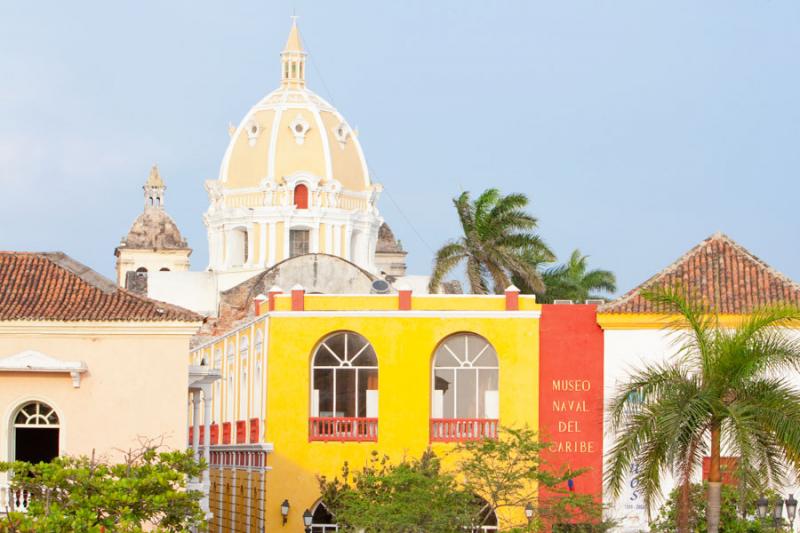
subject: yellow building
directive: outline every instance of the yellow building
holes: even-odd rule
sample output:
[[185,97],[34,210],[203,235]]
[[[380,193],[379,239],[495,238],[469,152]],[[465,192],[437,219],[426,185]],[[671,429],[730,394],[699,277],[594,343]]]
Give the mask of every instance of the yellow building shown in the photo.
[[[410,289],[391,295],[308,295],[298,286],[288,294],[270,293],[268,299],[256,299],[260,317],[192,351],[193,364],[209,363],[222,371],[222,379],[215,387],[210,436],[212,454],[210,507],[215,514],[210,531],[278,531],[282,522],[281,503],[287,500],[290,507],[284,532],[303,531],[302,513],[309,508],[314,514],[313,532],[334,531],[333,519],[319,502],[317,475],[338,475],[345,460],[355,467],[365,464],[374,449],[395,459],[422,453],[429,445],[442,454],[464,439],[495,435],[499,424],[538,428],[539,328],[540,308],[533,299],[511,291],[504,296],[412,296]],[[230,459],[240,450],[244,459],[267,456],[268,471],[262,466],[230,467]],[[486,523],[486,530],[496,530],[496,523]]]
[[306,87],[306,56],[297,26],[293,24],[281,56],[281,85],[256,103],[235,128],[231,128],[231,139],[222,162],[218,179],[206,182],[210,205],[204,217],[209,237],[210,270],[242,275],[241,279],[272,266],[288,258],[307,253],[325,253],[351,261],[367,271],[377,273],[375,255],[379,229],[383,221],[377,210],[377,201],[382,188],[372,182],[357,133],[333,106]]

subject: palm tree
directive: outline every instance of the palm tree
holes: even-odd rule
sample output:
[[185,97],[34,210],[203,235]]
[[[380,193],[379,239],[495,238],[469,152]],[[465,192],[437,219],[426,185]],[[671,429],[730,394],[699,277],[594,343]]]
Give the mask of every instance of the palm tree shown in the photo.
[[611,271],[598,269],[588,270],[588,256],[582,255],[577,248],[572,253],[567,262],[544,271],[542,276],[545,287],[545,293],[536,295],[541,303],[551,303],[557,299],[565,299],[577,302],[583,302],[589,299],[604,299],[593,291],[603,291],[611,294],[616,291],[616,277]]
[[529,201],[524,194],[511,194],[503,196],[497,189],[487,189],[475,201],[471,201],[469,192],[465,192],[453,200],[462,227],[463,235],[440,248],[435,257],[433,271],[429,284],[429,291],[436,292],[444,277],[461,263],[465,263],[467,279],[472,293],[485,294],[489,292],[490,278],[495,293],[500,293],[511,284],[510,275],[516,275],[531,287],[538,289],[545,288],[537,268],[525,260],[525,254],[535,251],[551,260],[554,256],[538,235],[531,232],[537,227],[537,219],[524,211]]
[[[788,466],[800,465],[800,391],[793,387],[789,372],[800,369],[800,342],[785,334],[783,326],[800,318],[800,310],[792,307],[768,307],[757,309],[734,327],[722,327],[718,317],[703,305],[688,300],[679,288],[653,290],[645,295],[665,311],[677,311],[677,320],[669,327],[681,337],[675,357],[661,363],[651,363],[633,374],[629,382],[619,388],[609,407],[610,427],[617,437],[607,459],[606,486],[617,497],[634,464],[638,466],[633,474],[641,489],[649,512],[656,498],[660,496],[660,477],[670,470],[683,488],[687,487],[703,457],[710,456],[707,522],[709,533],[717,533],[719,525],[721,484],[720,459],[723,447],[726,454],[738,456],[737,480],[745,486],[758,487],[783,481]],[[678,523],[679,531],[688,531],[688,500],[684,500]]]

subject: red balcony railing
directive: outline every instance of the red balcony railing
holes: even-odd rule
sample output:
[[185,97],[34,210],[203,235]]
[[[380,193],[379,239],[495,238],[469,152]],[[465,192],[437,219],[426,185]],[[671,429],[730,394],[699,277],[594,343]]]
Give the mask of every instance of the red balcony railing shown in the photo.
[[480,440],[486,438],[497,439],[498,419],[471,419],[431,419],[430,424],[430,442],[455,442],[473,440]]
[[339,417],[313,417],[309,419],[309,441],[377,441],[378,433],[378,418]]

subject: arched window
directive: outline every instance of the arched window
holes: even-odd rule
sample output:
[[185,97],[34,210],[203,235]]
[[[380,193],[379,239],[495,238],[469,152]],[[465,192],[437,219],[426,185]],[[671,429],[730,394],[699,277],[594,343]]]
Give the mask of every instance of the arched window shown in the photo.
[[32,463],[49,462],[59,454],[59,442],[60,420],[54,409],[45,403],[37,401],[31,401],[21,406],[13,417],[13,424],[14,460],[23,461]]
[[331,514],[322,501],[317,503],[312,512],[311,533],[330,533],[337,532],[339,529],[335,521],[335,517]]
[[294,189],[294,204],[297,209],[308,209],[309,192],[307,186],[304,184],[297,184]]
[[240,368],[239,412],[239,419],[244,420],[248,419],[248,365],[249,343],[248,337],[246,335],[242,335],[239,340]]
[[311,440],[377,440],[378,390],[378,367],[376,354],[370,343],[362,336],[352,332],[339,332],[328,336],[319,345],[315,351],[312,361],[311,420],[310,431]]
[[475,501],[476,506],[479,510],[475,527],[472,528],[473,533],[494,532],[498,531],[498,520],[495,511],[487,501],[480,497],[476,496]]
[[244,228],[236,228],[229,232],[227,238],[227,261],[229,266],[242,266],[247,262],[249,249],[248,236],[248,231]]
[[166,267],[164,267],[160,268],[160,271],[163,272],[169,272],[170,270],[170,269]]
[[497,421],[499,413],[498,376],[498,358],[495,350],[490,343],[480,336],[470,333],[460,333],[447,338],[436,349],[433,364],[431,428],[431,440],[442,440],[447,441],[496,437]]
[[138,273],[146,273],[148,272],[147,268],[143,267],[140,267],[136,269],[137,274]]

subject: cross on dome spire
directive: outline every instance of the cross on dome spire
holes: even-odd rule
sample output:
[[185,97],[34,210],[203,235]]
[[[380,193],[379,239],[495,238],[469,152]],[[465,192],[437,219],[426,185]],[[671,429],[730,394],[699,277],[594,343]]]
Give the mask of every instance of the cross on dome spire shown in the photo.
[[292,16],[292,26],[287,40],[284,49],[281,53],[282,75],[282,80],[281,85],[285,87],[305,87],[305,71],[306,53],[303,48],[297,23],[297,16]]

